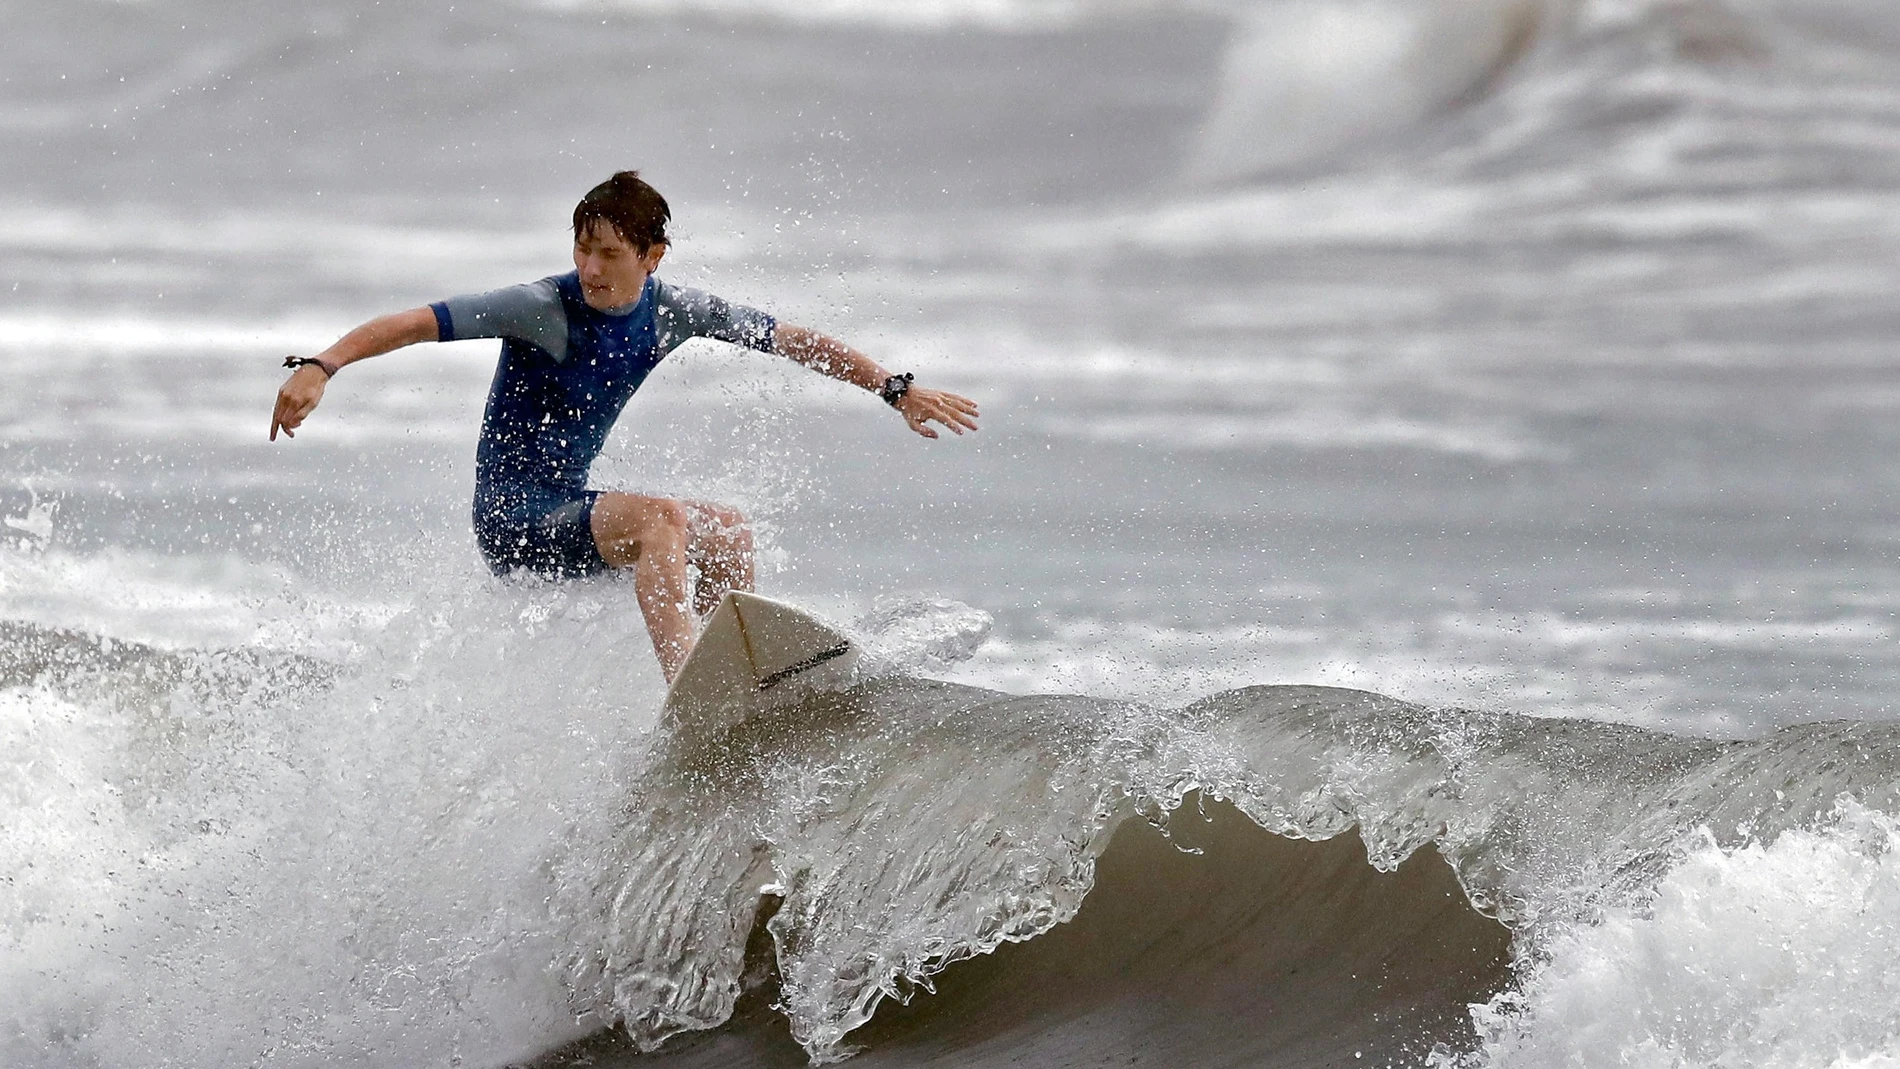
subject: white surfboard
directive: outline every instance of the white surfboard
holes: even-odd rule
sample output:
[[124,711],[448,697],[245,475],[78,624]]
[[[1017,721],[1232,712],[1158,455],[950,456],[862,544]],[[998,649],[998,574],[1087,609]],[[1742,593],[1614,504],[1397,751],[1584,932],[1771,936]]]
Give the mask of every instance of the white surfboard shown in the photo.
[[663,721],[673,728],[703,735],[729,727],[756,713],[784,704],[812,687],[843,680],[860,653],[855,643],[831,626],[796,607],[755,594],[728,591],[709,618],[696,643],[669,690],[663,710]]

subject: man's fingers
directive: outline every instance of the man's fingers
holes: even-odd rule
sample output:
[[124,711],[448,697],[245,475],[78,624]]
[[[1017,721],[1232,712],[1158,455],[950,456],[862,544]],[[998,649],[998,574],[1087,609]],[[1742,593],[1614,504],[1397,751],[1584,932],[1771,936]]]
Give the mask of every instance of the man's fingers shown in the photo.
[[919,424],[926,423],[930,420],[934,420],[953,432],[960,435],[963,433],[962,428],[953,422],[946,412],[943,406],[926,401],[920,406],[923,410],[920,415]]
[[942,391],[918,389],[910,394],[901,405],[906,423],[920,435],[934,439],[941,436],[928,425],[933,420],[959,437],[967,431],[977,431],[978,406],[970,399]]
[[295,428],[301,425],[302,419],[301,414],[294,412],[280,412],[273,415],[270,440],[275,441],[280,429],[286,437],[295,438]]
[[280,430],[288,437],[295,437],[294,432],[317,406],[321,398],[320,392],[313,397],[308,391],[293,390],[289,383],[277,395],[273,413],[270,440],[275,441]]
[[977,425],[973,419],[974,411],[965,411],[948,404],[940,404],[938,412],[932,415],[960,436],[966,430],[977,430]]
[[969,398],[943,391],[930,391],[924,398],[926,406],[931,410],[930,415],[960,435],[966,430],[978,430],[975,420],[980,414],[977,404]]
[[943,405],[930,398],[921,398],[919,405],[920,411],[916,422],[921,426],[933,419],[948,429],[959,435],[963,433],[962,428],[952,421]]

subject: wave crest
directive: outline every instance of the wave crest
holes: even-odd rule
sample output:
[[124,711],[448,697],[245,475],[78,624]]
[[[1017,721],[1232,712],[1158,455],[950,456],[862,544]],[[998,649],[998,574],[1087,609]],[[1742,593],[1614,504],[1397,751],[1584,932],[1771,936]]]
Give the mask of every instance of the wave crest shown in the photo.
[[890,1000],[903,1001],[954,963],[1041,936],[1077,915],[1096,880],[1096,865],[1117,829],[1143,816],[1164,827],[1192,793],[1230,802],[1256,826],[1292,839],[1325,840],[1357,829],[1372,870],[1395,871],[1429,845],[1449,862],[1471,910],[1509,922],[1521,957],[1601,910],[1639,901],[1706,826],[1725,842],[1814,819],[1845,789],[1895,805],[1900,731],[1864,725],[1819,725],[1752,742],[1681,739],[1616,726],[1432,710],[1361,692],[1305,687],[1256,687],[1217,696],[1177,712],[1069,696],[1012,697],[952,684],[885,678],[734,731],[706,758],[660,757],[636,786],[608,883],[577,909],[575,977],[607,1019],[619,1018],[641,1049],[654,1050],[672,1034],[724,1023],[738,1006],[749,925],[763,894],[783,899],[770,923],[789,1032],[817,1062],[849,1054],[848,1037]]

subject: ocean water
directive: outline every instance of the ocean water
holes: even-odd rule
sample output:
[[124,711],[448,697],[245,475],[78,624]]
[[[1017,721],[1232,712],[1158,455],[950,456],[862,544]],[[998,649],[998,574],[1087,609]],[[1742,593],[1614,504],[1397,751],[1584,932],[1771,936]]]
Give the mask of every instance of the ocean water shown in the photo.
[[[0,984],[0,1064],[34,1067],[324,1065],[924,1065],[1885,1067],[1900,1064],[1900,715],[1900,311],[1900,13],[1875,0],[548,0],[236,8],[195,0],[0,4]],[[420,347],[349,369],[295,441],[264,440],[283,354],[312,352],[369,315],[563,271],[566,212],[590,184],[636,165],[673,201],[677,240],[663,274],[829,331],[984,406],[977,436],[926,443],[870,398],[770,359],[696,342],[671,357],[628,408],[593,482],[732,501],[760,528],[762,588],[844,623],[878,652],[851,687],[716,739],[659,730],[660,678],[627,583],[501,583],[481,567],[466,524],[474,441],[494,343]]]

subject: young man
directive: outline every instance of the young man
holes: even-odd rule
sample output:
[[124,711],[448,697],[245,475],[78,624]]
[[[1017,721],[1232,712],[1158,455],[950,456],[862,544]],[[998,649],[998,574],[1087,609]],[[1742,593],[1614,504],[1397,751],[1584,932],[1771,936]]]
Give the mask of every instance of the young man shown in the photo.
[[[523,569],[557,579],[632,568],[635,588],[664,675],[670,684],[695,641],[698,618],[711,611],[725,591],[753,587],[753,545],[746,519],[736,510],[716,504],[587,488],[588,471],[627,400],[665,355],[691,337],[707,337],[776,354],[884,397],[916,433],[935,439],[932,420],[959,435],[976,429],[977,404],[958,395],[912,385],[912,375],[890,375],[869,357],[828,336],[654,277],[669,244],[670,207],[637,173],[625,170],[587,193],[572,214],[574,273],[379,317],[357,327],[314,358],[287,358],[294,371],[278,393],[269,437],[292,436],[320,401],[329,380],[345,365],[419,342],[502,338],[501,356],[488,399],[477,450],[473,525],[482,555],[498,575]],[[697,581],[688,592],[688,564],[697,569]]]

